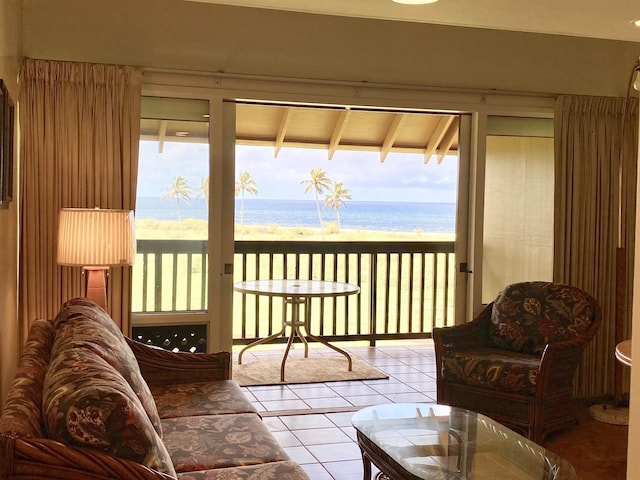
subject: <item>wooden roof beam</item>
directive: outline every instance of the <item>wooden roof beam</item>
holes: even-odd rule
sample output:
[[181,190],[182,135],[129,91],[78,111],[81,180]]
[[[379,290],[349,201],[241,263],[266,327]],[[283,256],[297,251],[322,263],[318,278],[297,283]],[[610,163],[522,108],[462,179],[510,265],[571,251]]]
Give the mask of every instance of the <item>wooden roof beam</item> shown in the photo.
[[384,163],[385,160],[400,132],[402,127],[406,120],[407,116],[406,114],[396,114],[388,130],[386,135],[382,146],[380,159],[380,163]]
[[287,132],[291,117],[292,109],[287,107],[283,112],[275,141],[275,145],[274,158],[277,158],[282,147],[283,146],[285,137]]
[[428,164],[431,157],[438,149],[442,140],[448,129],[451,123],[455,117],[451,116],[445,116],[440,119],[430,138],[428,140],[427,145],[424,152],[424,164]]
[[329,145],[328,154],[328,159],[331,161],[340,144],[341,139],[343,135],[351,115],[351,109],[347,107],[346,109],[341,112],[337,122],[332,133]]
[[[302,148],[318,150],[327,150],[327,143],[319,141],[304,141],[284,140],[282,148]],[[371,144],[361,145],[344,143],[340,143],[337,147],[337,151],[355,151],[380,153],[380,145],[375,145]],[[273,140],[263,139],[255,139],[244,137],[240,137],[236,139],[236,145],[260,146],[273,147]],[[393,151],[395,153],[418,155],[424,156],[424,147],[418,147],[394,146]],[[187,137],[176,141],[186,142],[195,140]],[[153,139],[157,139],[154,134]],[[144,140],[148,137],[142,137]]]
[[167,120],[161,120],[159,125],[158,132],[158,149],[159,153],[163,153],[165,139],[166,137],[167,124]]
[[438,150],[438,156],[437,163],[440,165],[449,151],[454,141],[458,134],[459,117],[453,117],[453,120],[448,128],[447,132],[443,137]]

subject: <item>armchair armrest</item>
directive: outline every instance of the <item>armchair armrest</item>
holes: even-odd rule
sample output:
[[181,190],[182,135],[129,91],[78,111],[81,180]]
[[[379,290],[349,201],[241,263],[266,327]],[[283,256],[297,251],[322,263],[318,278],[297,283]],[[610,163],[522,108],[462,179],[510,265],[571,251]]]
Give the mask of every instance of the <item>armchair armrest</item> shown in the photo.
[[484,308],[480,314],[471,322],[464,324],[450,327],[434,328],[432,332],[432,337],[435,349],[436,369],[437,399],[437,403],[449,403],[448,398],[445,394],[444,389],[444,380],[442,374],[442,360],[444,352],[465,348],[469,348],[486,344],[488,336],[488,330],[493,304],[493,302]]
[[542,355],[538,376],[537,387],[546,389],[552,391],[558,391],[564,389],[572,390],[573,386],[573,377],[582,358],[584,350],[598,331],[600,320],[594,322],[587,332],[570,340],[547,344]]
[[456,350],[462,348],[472,347],[485,345],[487,340],[489,323],[493,304],[491,303],[485,307],[479,315],[472,321],[465,324],[450,327],[434,328],[432,334],[436,350],[436,354],[450,350]]
[[231,356],[230,352],[204,353],[174,352],[137,342],[126,336],[127,341],[137,360],[143,377],[150,386],[158,385],[177,384],[223,380],[229,380],[231,376]]

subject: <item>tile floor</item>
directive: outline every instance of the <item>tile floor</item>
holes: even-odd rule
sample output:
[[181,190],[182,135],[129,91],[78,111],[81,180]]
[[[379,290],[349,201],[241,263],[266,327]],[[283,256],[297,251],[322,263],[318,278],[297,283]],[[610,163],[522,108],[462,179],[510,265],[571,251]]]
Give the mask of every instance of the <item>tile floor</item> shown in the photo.
[[[434,351],[431,340],[420,341],[380,342],[374,349],[365,344],[339,344],[344,349],[388,374],[389,380],[370,380],[291,385],[242,387],[263,417],[264,421],[293,460],[301,464],[312,480],[350,480],[363,478],[363,468],[360,452],[355,439],[355,431],[351,425],[351,417],[356,410],[369,405],[394,402],[435,402],[436,396]],[[591,472],[603,473],[588,462],[581,466],[575,463],[589,457],[601,467],[603,463],[601,457],[586,455],[584,449],[602,450],[596,446],[604,444],[596,438],[609,438],[609,444],[617,443],[617,456],[609,455],[606,466],[608,480],[624,480],[626,469],[626,440],[627,428],[598,423],[582,413],[580,426],[554,435],[550,442],[552,451],[571,461],[576,469],[578,480],[604,477],[591,477]],[[284,345],[269,345],[250,349],[244,355],[243,363],[259,358],[282,358]],[[329,356],[337,354],[326,347],[311,345],[310,356]],[[295,344],[290,356],[303,356],[303,348]],[[579,457],[572,454],[578,448],[582,451]]]
[[[352,344],[339,344],[345,350],[389,375],[389,379],[272,386],[242,387],[263,417],[264,421],[293,460],[301,464],[312,480],[344,480],[361,479],[363,475],[362,459],[351,422],[352,413],[365,406],[386,403],[409,402],[435,402],[436,396],[435,375],[435,358],[431,341],[407,341],[403,342],[381,342],[374,348]],[[249,349],[243,356],[243,364],[258,358],[282,358],[283,344]],[[310,356],[333,356],[338,354],[325,347],[310,345]],[[303,356],[303,348],[295,344],[290,356]]]

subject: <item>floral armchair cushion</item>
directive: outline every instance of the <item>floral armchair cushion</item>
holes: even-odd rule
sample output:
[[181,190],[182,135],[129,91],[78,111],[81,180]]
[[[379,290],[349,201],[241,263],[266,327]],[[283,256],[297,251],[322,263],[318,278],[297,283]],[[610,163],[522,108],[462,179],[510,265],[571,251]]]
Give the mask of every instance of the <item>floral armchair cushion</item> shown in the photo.
[[54,322],[56,337],[52,351],[52,358],[56,358],[59,349],[75,347],[87,348],[102,358],[125,378],[140,400],[151,422],[158,434],[162,437],[162,430],[159,416],[154,399],[147,384],[143,378],[136,358],[123,335],[106,311],[93,302],[85,298],[76,298],[64,303]]
[[526,395],[534,395],[537,387],[537,378],[541,361],[539,356],[524,354],[507,350],[500,350],[486,347],[449,352],[442,357],[442,374],[445,379],[459,383]]
[[541,355],[547,343],[568,340],[587,331],[595,319],[596,309],[595,300],[585,292],[575,287],[547,282],[523,282],[509,285],[494,301],[489,328],[489,346],[522,353]]
[[43,395],[43,411],[44,421],[49,438],[68,444],[96,449],[143,464],[156,470],[176,476],[173,464],[161,439],[151,423],[139,399],[123,376],[96,353],[84,348],[68,348],[60,351],[52,361],[45,379]]

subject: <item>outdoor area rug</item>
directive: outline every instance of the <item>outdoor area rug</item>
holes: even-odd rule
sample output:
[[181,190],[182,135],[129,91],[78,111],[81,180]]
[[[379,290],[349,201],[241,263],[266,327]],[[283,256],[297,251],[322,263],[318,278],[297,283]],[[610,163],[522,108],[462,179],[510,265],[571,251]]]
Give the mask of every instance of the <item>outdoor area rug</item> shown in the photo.
[[289,358],[286,363],[285,370],[285,382],[280,382],[280,371],[282,359],[249,361],[240,365],[234,363],[232,369],[232,379],[236,381],[242,386],[286,384],[316,383],[357,380],[389,379],[387,375],[352,355],[353,371],[348,371],[347,359],[343,357],[325,357]]

